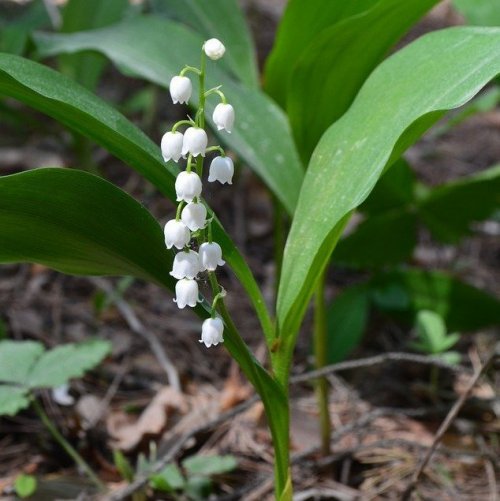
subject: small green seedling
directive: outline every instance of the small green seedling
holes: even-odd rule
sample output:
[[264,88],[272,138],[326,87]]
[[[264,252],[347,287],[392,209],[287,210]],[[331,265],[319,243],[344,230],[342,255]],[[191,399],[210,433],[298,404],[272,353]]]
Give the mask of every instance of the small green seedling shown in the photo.
[[31,475],[21,474],[17,476],[14,484],[14,488],[17,495],[21,498],[27,498],[31,496],[35,493],[37,486],[37,481],[35,477]]
[[66,440],[57,429],[45,412],[35,396],[36,390],[43,389],[56,388],[67,383],[70,379],[81,376],[88,370],[98,365],[110,351],[110,343],[99,340],[94,340],[77,344],[66,344],[47,351],[41,343],[33,341],[19,341],[5,340],[0,342],[0,416],[5,415],[12,416],[31,405],[55,439],[72,458],[89,476],[99,489],[103,488],[102,483],[73,447]]
[[[443,319],[438,313],[428,310],[420,310],[417,315],[415,328],[417,339],[415,342],[411,343],[411,347],[423,353],[441,358],[446,362],[450,364],[456,364],[460,362],[460,355],[457,351],[449,351],[458,341],[461,336],[457,333],[447,333],[446,326]],[[431,373],[431,388],[434,395],[437,393],[437,388],[439,373],[438,367],[433,367]]]

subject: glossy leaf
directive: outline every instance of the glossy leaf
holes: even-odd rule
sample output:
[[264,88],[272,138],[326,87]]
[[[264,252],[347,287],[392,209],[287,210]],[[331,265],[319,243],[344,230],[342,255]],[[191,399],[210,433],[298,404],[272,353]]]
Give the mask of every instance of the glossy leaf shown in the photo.
[[336,363],[346,358],[359,344],[365,331],[368,319],[370,303],[370,298],[369,291],[365,284],[350,287],[341,292],[334,300],[327,311],[328,340],[327,363]]
[[278,29],[273,49],[266,63],[265,74],[265,90],[272,96],[275,101],[285,108],[287,92],[294,66],[297,61],[306,51],[311,43],[327,28],[343,20],[360,13],[376,4],[377,0],[360,0],[347,2],[343,0],[330,0],[326,2],[322,0],[289,0]]
[[[348,112],[324,134],[314,153],[306,175],[285,250],[277,305],[279,332],[283,339],[282,349],[287,354],[282,357],[280,377],[284,378],[288,368],[296,334],[318,277],[326,265],[349,213],[364,201],[390,161],[394,161],[393,150],[401,151],[421,134],[447,110],[461,106],[479,92],[481,88],[500,72],[500,29],[464,28],[460,27],[434,32],[419,39],[384,61],[370,76]],[[399,141],[404,133],[404,142]]]
[[374,306],[380,310],[387,313],[408,324],[413,324],[418,312],[422,310],[431,310],[442,316],[448,328],[452,331],[473,331],[500,323],[500,301],[486,292],[476,288],[446,273],[435,271],[430,272],[416,269],[410,269],[380,274],[374,277],[370,284],[371,295]]
[[169,276],[173,255],[165,250],[163,233],[159,225],[145,208],[124,192],[105,180],[81,171],[65,169],[39,169],[0,178],[0,262],[37,262],[66,273],[90,275],[132,275],[173,288],[174,280]]
[[[108,28],[69,35],[38,34],[35,38],[42,56],[90,50],[97,51],[106,55],[126,74],[142,78],[166,88],[171,80],[186,64],[198,65],[203,38],[178,23],[149,16],[144,16]],[[290,213],[294,210],[303,177],[303,169],[295,149],[287,121],[280,109],[262,92],[242,86],[234,81],[213,62],[208,62],[207,86],[212,87],[221,85],[228,100],[235,108],[237,116],[233,132],[229,135],[223,131],[218,134],[222,141],[237,152],[246,163],[254,169]],[[207,102],[207,114],[213,128],[211,117],[218,98],[209,98]],[[192,103],[197,101],[197,84],[193,88]]]
[[419,215],[437,239],[449,243],[455,243],[470,232],[471,222],[484,220],[492,214],[496,208],[500,208],[500,165],[474,175],[434,188],[419,204]]
[[258,89],[258,74],[255,49],[249,29],[241,9],[236,0],[184,0],[152,0],[151,2],[154,12],[163,13],[186,24],[201,34],[205,39],[218,38],[223,42],[227,50],[225,56],[217,63],[227,68],[247,86]]
[[[175,200],[174,182],[177,170],[172,164],[165,165],[161,157],[160,148],[123,116],[106,103],[71,80],[44,66],[16,56],[0,54],[0,93],[17,99],[51,116],[71,129],[92,139],[137,171],[157,187],[168,199]],[[245,288],[255,308],[267,337],[270,342],[274,339],[272,324],[262,295],[245,261],[219,223],[216,220],[213,224],[214,237],[223,249],[224,258]]]
[[462,13],[469,24],[481,26],[500,26],[500,2],[497,0],[453,0],[453,3],[460,13]]
[[417,20],[440,0],[379,0],[373,7],[359,15],[351,17],[321,32],[307,48],[295,65],[290,78],[286,107],[300,154],[304,161],[308,160],[324,131],[346,111],[369,74],[384,57],[389,50]]

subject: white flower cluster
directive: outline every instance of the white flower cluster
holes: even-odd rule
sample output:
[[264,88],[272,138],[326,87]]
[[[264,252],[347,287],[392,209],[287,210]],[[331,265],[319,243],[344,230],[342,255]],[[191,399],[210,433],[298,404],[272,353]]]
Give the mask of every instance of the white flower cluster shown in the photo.
[[[161,149],[164,160],[178,162],[181,157],[187,158],[187,169],[178,174],[175,184],[176,193],[179,204],[176,218],[167,222],[164,230],[166,247],[170,249],[174,247],[179,250],[174,259],[171,275],[177,280],[175,302],[180,309],[196,306],[199,296],[197,277],[199,273],[205,271],[212,272],[224,264],[220,245],[212,241],[210,225],[211,221],[207,220],[207,210],[200,198],[202,191],[201,168],[203,160],[207,151],[208,137],[203,127],[204,119],[198,116],[204,112],[201,106],[194,120],[183,120],[174,125],[173,129],[164,134],[161,141]],[[235,117],[233,107],[227,103],[224,95],[218,87],[207,92],[200,88],[202,103],[209,94],[219,94],[222,100],[215,108],[212,117],[217,129],[231,132]],[[227,157],[220,146],[213,146],[208,151],[219,150],[222,154],[214,158],[210,163],[208,181],[232,184],[234,166],[231,158]],[[191,70],[202,78],[203,64],[201,70],[187,66],[180,74],[172,78],[169,87],[173,103],[188,103],[191,97],[193,86],[191,80],[183,74]],[[200,342],[209,347],[223,342],[223,320],[214,314],[217,296],[214,300],[212,317],[203,322]],[[225,52],[225,46],[217,39],[210,39],[203,44],[204,55],[213,60],[221,59]],[[198,252],[190,248],[192,237],[191,232],[195,232],[199,245]],[[192,162],[193,158],[198,158],[197,169],[199,173],[192,171]],[[177,131],[177,127],[184,124],[189,125],[184,133]],[[204,230],[208,229],[208,240]],[[223,297],[222,292],[217,295]]]

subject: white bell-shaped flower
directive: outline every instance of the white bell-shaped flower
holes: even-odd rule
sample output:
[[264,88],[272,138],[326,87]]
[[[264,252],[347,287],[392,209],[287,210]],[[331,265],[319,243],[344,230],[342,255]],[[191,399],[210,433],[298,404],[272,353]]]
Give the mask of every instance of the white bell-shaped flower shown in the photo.
[[162,136],[161,143],[161,149],[163,158],[166,162],[172,159],[177,162],[182,155],[183,139],[183,134],[179,132],[173,132],[169,131]]
[[222,258],[222,252],[221,248],[219,244],[215,242],[210,243],[206,242],[199,247],[199,251],[200,271],[215,271],[218,266],[222,266],[226,263]]
[[200,343],[204,343],[207,348],[213,345],[215,346],[223,342],[223,330],[224,326],[222,321],[220,317],[214,318],[209,318],[204,321],[202,325],[202,331],[201,336]]
[[191,237],[190,232],[186,225],[182,221],[178,221],[174,219],[167,222],[164,229],[165,241],[166,246],[169,250],[173,247],[180,249],[184,248],[189,242]]
[[213,60],[217,60],[221,58],[224,54],[226,49],[222,42],[215,38],[213,38],[206,41],[203,46],[205,53],[209,58]]
[[207,147],[208,142],[208,138],[206,133],[204,129],[196,127],[189,127],[184,134],[182,149],[182,155],[192,154],[195,157],[200,155],[205,157],[205,151]]
[[178,103],[182,104],[188,102],[191,96],[192,92],[192,85],[191,81],[188,77],[182,76],[174,76],[170,82],[169,88],[172,99],[174,104]]
[[198,287],[198,283],[193,279],[182,279],[177,282],[175,289],[176,291],[176,297],[174,300],[180,310],[186,307],[186,306],[195,307],[198,300],[198,296],[199,292]]
[[207,211],[205,206],[201,203],[197,203],[191,202],[184,207],[181,214],[181,220],[191,231],[195,231],[204,228],[206,224]]
[[177,201],[182,201],[191,202],[195,197],[199,197],[201,193],[202,189],[202,183],[200,177],[194,172],[183,171],[179,173],[176,179],[175,184],[175,188],[177,196]]
[[187,251],[183,251],[176,254],[174,259],[172,271],[170,273],[173,277],[179,280],[184,278],[193,279],[196,277],[200,270],[200,262],[199,258],[198,253],[192,250]]
[[209,168],[209,172],[208,181],[211,182],[219,181],[222,184],[229,183],[227,184],[232,184],[232,178],[234,174],[234,165],[232,159],[229,157],[216,156],[212,161]]
[[213,120],[217,126],[218,130],[225,130],[229,133],[231,133],[234,123],[235,118],[235,114],[233,106],[229,104],[219,103],[215,108],[213,114]]

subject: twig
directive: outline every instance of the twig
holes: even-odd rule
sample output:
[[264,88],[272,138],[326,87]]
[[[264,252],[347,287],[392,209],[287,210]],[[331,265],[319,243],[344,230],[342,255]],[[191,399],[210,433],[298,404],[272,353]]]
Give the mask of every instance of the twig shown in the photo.
[[290,382],[293,384],[323,377],[335,372],[378,365],[386,363],[390,361],[401,362],[412,362],[425,365],[430,365],[448,369],[454,372],[468,372],[468,369],[462,366],[449,364],[439,357],[435,357],[401,352],[392,352],[361,359],[347,361],[329,365],[323,368],[292,377]]
[[[180,379],[177,370],[167,355],[155,334],[149,330],[144,326],[128,303],[121,297],[113,295],[113,301],[132,331],[146,340],[149,344],[151,350],[157,359],[160,365],[167,375],[167,379],[170,386],[177,391],[181,391]],[[110,295],[114,294],[114,288],[106,281],[99,278],[94,278],[93,281],[97,286]]]
[[452,407],[437,431],[433,440],[433,442],[414,474],[410,483],[403,495],[402,500],[409,500],[424,470],[444,435],[453,421],[457,416],[473,389],[479,379],[498,355],[498,354],[494,352],[489,356],[480,369],[475,372],[470,381],[465,391],[458,399]]

